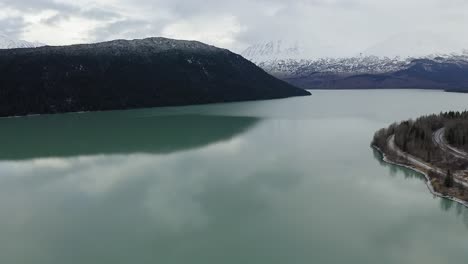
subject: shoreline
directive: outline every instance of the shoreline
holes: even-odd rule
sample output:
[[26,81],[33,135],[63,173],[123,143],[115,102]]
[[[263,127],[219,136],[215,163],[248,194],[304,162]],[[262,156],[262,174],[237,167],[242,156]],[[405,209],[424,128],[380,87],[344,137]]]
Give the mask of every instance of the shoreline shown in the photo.
[[46,113],[39,113],[23,115],[0,116],[0,120],[5,119],[11,119],[32,117],[43,116],[50,116],[68,114],[78,114],[99,113],[103,113],[117,111],[121,111],[146,110],[150,109],[159,110],[165,110],[179,108],[193,107],[208,106],[212,106],[226,104],[247,103],[264,102],[280,100],[299,98],[305,97],[312,96],[312,92],[306,90],[310,95],[301,95],[284,97],[280,98],[262,99],[257,99],[234,101],[218,102],[204,103],[200,103],[177,105],[171,105],[148,107],[141,107],[131,108],[117,109],[95,110],[72,111],[68,112]]
[[432,186],[432,181],[427,172],[424,171],[420,169],[413,165],[409,165],[397,162],[390,159],[387,154],[383,151],[377,146],[373,144],[370,146],[382,154],[382,160],[387,163],[391,165],[397,166],[409,169],[421,174],[425,177],[426,181],[425,180],[426,185],[431,193],[436,196],[440,198],[450,200],[457,203],[462,205],[468,208],[468,201],[465,201],[458,198],[440,193],[435,190],[433,184]]

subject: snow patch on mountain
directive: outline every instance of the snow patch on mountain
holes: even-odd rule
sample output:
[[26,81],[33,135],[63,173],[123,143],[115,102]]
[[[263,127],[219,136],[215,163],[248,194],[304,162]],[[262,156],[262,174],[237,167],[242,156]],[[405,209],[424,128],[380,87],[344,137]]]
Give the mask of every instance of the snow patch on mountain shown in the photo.
[[4,35],[0,35],[0,49],[6,49],[25,48],[32,48],[44,46],[46,45],[38,42],[30,42],[22,40],[16,40]]
[[[401,34],[391,39],[378,44],[369,49],[357,56],[345,57],[318,57],[310,56],[310,52],[306,52],[307,48],[299,42],[281,41],[273,41],[256,44],[251,46],[241,53],[244,57],[250,60],[262,68],[269,73],[279,78],[304,77],[319,73],[327,73],[339,75],[374,74],[390,73],[409,68],[413,60],[420,59],[438,60],[439,62],[456,63],[460,62],[465,64],[468,60],[468,49],[462,49],[463,45],[459,44],[450,46],[443,46],[444,41],[438,35],[424,34],[424,38],[419,34],[412,33],[410,34]],[[458,49],[458,53],[453,51]]]
[[164,52],[170,50],[196,50],[201,52],[204,51],[217,51],[225,49],[220,49],[214,46],[208,45],[198,41],[178,40],[161,37],[152,37],[143,39],[126,40],[122,39],[98,43],[92,44],[85,44],[77,45],[74,47],[89,48],[93,48],[97,47],[100,48],[123,49],[139,49],[144,48],[148,51],[155,52]]
[[242,53],[243,56],[256,63],[267,61],[283,60],[290,59],[299,59],[304,58],[304,52],[303,48],[299,44],[299,42],[288,42],[281,40],[273,41],[255,44],[249,47],[244,51]]
[[326,43],[310,38],[307,42],[303,42],[289,39],[285,40],[284,39],[260,42],[250,46],[241,53],[241,55],[255,63],[271,61],[298,60],[307,59],[320,58],[324,55],[331,55],[336,54],[336,49]]
[[310,52],[306,51],[311,49],[297,41],[288,41],[278,40],[255,44],[247,48],[241,55],[253,62],[271,74],[278,77],[301,76],[305,76],[319,72],[322,73],[347,74],[380,73],[391,71],[396,71],[410,63],[410,60],[398,57],[393,58],[373,56],[361,56],[337,58],[333,57],[321,57]]
[[412,61],[409,59],[404,60],[399,58],[381,58],[374,56],[368,56],[366,57],[334,58],[326,58],[307,60],[294,60],[292,59],[286,60],[266,61],[258,63],[259,66],[271,74],[278,77],[302,77],[311,75],[317,73],[330,73],[343,75],[362,74],[376,74],[397,71],[406,67]]

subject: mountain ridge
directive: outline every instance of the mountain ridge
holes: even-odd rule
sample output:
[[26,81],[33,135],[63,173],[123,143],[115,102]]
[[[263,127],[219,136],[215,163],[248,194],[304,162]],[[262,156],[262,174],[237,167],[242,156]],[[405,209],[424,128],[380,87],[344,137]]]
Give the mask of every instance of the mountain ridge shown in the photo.
[[64,46],[47,46],[35,48],[0,50],[0,74],[6,78],[0,78],[0,86],[4,88],[0,97],[0,116],[107,110],[165,106],[271,99],[308,95],[310,93],[275,78],[241,56],[230,51],[194,41],[175,40],[164,38],[147,38],[134,40],[117,40],[99,43]]
[[[460,76],[468,75],[468,52],[464,50],[457,53],[438,53],[417,57],[407,57],[401,56],[389,57],[360,54],[359,56],[335,58],[331,57],[319,58],[282,58],[263,56],[261,61],[257,57],[249,58],[247,54],[243,54],[269,73],[296,86],[306,89],[362,89],[385,88],[410,88],[456,90],[468,90],[468,83]],[[419,65],[419,71],[414,71],[415,65]],[[439,78],[432,78],[435,74]]]

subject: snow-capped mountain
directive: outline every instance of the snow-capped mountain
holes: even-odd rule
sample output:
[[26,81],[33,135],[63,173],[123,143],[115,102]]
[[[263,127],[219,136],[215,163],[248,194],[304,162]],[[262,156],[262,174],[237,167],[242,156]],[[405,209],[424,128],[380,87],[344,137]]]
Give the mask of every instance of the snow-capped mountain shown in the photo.
[[46,45],[38,42],[30,42],[22,40],[16,40],[6,36],[0,34],[0,49],[5,49],[24,48],[32,48],[44,46]]
[[297,41],[289,41],[278,40],[274,41],[271,41],[260,43],[255,44],[249,47],[241,53],[243,56],[248,59],[255,63],[259,63],[267,61],[287,60],[292,59],[302,59],[305,57],[305,53],[303,49]]
[[324,73],[345,74],[379,73],[399,70],[412,61],[398,57],[393,58],[372,56],[360,56],[339,58],[312,56],[310,52],[305,52],[306,48],[298,42],[276,41],[270,41],[253,45],[247,48],[241,55],[255,63],[269,73],[279,78],[305,76],[318,72]]
[[295,40],[288,40],[281,39],[277,40],[260,42],[250,46],[241,53],[244,57],[255,63],[259,63],[263,62],[272,61],[299,60],[318,58],[320,58],[324,55],[333,55],[337,54],[336,49],[324,42],[312,39],[310,39],[306,42]]
[[[456,90],[468,88],[468,49],[462,49],[463,45],[449,47],[442,49],[436,48],[444,42],[433,41],[415,42],[410,45],[412,37],[403,35],[394,40],[376,45],[357,56],[347,57],[312,57],[305,55],[304,48],[297,42],[292,46],[284,46],[284,42],[268,42],[251,46],[244,51],[242,55],[256,64],[272,75],[304,89],[313,89],[318,88],[322,89],[397,88],[415,88],[448,89]],[[407,49],[398,43],[398,39],[407,44]]]
[[[255,44],[249,47],[241,54],[274,76],[281,78],[294,78],[309,75],[315,73],[329,73],[343,75],[366,74],[378,74],[398,71],[407,68],[414,59],[428,59],[443,58],[447,60],[468,60],[468,44],[461,41],[452,40],[451,36],[423,31],[416,31],[395,35],[384,41],[380,42],[365,50],[358,55],[345,57],[329,56],[322,56],[313,53],[314,49],[326,51],[325,46],[320,46],[314,41],[307,45],[302,42],[283,40],[269,41]],[[338,54],[330,48],[326,54]]]
[[307,76],[316,73],[329,73],[345,75],[360,74],[364,74],[368,73],[375,74],[400,70],[410,63],[411,59],[391,58],[382,58],[374,56],[357,56],[359,57],[337,58],[302,59],[300,60],[290,59],[267,61],[263,61],[256,64],[272,75],[279,77],[296,77]]

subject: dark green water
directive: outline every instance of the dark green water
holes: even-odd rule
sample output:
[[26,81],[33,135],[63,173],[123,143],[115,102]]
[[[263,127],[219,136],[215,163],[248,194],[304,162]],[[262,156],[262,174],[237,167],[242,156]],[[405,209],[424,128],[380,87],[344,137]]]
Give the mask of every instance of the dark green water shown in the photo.
[[173,108],[0,119],[0,263],[56,264],[73,263],[377,263],[465,263],[468,259],[468,210],[454,203],[434,197],[428,191],[420,175],[382,162],[379,156],[369,146],[373,133],[394,121],[447,110],[463,110],[468,108],[468,95],[430,91],[317,91],[310,97],[281,100]]

